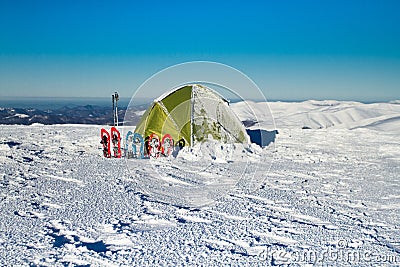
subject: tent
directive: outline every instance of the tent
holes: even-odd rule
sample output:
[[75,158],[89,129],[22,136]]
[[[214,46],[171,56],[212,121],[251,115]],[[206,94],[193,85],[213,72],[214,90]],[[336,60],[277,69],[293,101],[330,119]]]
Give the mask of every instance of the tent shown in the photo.
[[180,143],[185,146],[192,146],[197,142],[203,142],[211,139],[220,141],[224,143],[249,143],[249,138],[243,125],[241,122],[229,107],[229,102],[213,90],[202,85],[194,84],[189,84],[174,89],[161,96],[153,102],[143,115],[135,131],[145,137],[154,133],[161,137],[166,134],[170,134],[175,141]]

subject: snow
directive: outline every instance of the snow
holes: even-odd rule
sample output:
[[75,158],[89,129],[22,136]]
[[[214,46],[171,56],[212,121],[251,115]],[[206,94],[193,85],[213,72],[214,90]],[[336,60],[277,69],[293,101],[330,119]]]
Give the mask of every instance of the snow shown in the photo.
[[[20,114],[18,113],[4,118],[4,119],[8,119],[14,117],[22,118],[26,118],[30,117],[29,115],[25,114]],[[11,112],[15,112],[15,110],[11,110]]]
[[15,114],[14,116],[21,118],[27,118],[30,116],[26,114]]
[[[249,265],[262,266],[298,263],[302,266],[321,265],[347,266],[352,265],[399,265],[400,259],[400,164],[399,105],[392,103],[365,104],[354,102],[324,101],[308,101],[300,103],[270,103],[278,132],[275,142],[266,148],[230,146],[213,143],[180,151],[176,157],[153,160],[106,159],[102,157],[99,136],[101,126],[83,125],[62,125],[0,126],[0,266],[7,266],[194,266]],[[240,118],[252,119],[241,103],[231,104]],[[252,102],[252,110],[262,111],[266,104]],[[334,254],[358,256],[334,258],[325,256]],[[272,126],[267,117],[261,117],[265,126]]]
[[139,111],[135,111],[134,114],[138,116],[142,116],[145,112],[147,110],[141,110]]
[[[277,128],[309,128],[313,129],[328,128],[342,128],[349,129],[366,128],[375,130],[396,132],[400,132],[400,105],[395,101],[388,103],[381,103],[365,104],[357,102],[328,100],[324,101],[308,100],[309,101],[292,103],[286,102],[270,102],[269,105],[272,111]],[[265,102],[253,102],[249,101],[231,104],[231,106],[242,121],[248,120],[249,121],[254,120],[254,115],[257,115],[258,120],[264,128],[271,130],[272,125],[263,125],[270,120],[269,114],[264,111],[269,108]]]

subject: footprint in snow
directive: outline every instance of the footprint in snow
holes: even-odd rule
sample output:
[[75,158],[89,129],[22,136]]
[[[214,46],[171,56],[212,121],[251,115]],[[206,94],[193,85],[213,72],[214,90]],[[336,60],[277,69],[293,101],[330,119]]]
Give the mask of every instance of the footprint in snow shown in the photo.
[[44,219],[46,216],[45,215],[41,213],[28,211],[29,212],[21,211],[15,211],[14,214],[21,217],[26,217],[38,219]]

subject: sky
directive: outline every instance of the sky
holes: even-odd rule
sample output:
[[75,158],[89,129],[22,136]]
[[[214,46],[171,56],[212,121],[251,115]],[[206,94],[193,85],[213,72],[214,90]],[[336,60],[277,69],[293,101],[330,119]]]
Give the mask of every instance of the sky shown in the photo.
[[400,1],[381,0],[289,1],[203,1],[62,1],[45,1],[1,0],[0,5],[0,97],[109,97],[116,89],[122,97],[131,97],[140,85],[155,73],[176,64],[198,60],[218,62],[231,66],[244,73],[256,83],[268,99],[283,100],[329,99],[367,101],[385,101],[400,99],[400,15]]

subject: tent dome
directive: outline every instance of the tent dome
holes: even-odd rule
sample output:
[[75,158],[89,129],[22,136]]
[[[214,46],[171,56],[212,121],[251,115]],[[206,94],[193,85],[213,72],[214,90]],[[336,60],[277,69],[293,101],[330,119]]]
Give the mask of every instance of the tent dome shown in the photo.
[[191,84],[176,88],[166,93],[155,100],[143,115],[135,131],[145,137],[154,133],[161,137],[166,134],[170,134],[176,142],[180,141],[186,146],[192,146],[197,142],[203,142],[209,140],[218,140],[224,143],[249,143],[249,138],[243,124],[229,107],[229,102],[213,90],[202,85],[195,84]]

